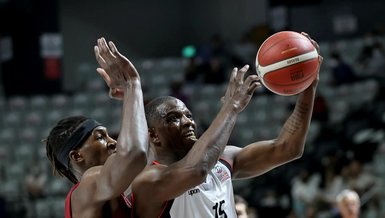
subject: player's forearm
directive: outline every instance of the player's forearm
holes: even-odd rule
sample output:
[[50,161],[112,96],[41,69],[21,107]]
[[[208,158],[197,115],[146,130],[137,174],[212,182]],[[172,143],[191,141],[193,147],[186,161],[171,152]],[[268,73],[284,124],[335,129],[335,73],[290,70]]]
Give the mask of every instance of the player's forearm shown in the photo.
[[118,136],[116,153],[112,155],[108,158],[100,172],[102,176],[96,181],[97,189],[96,187],[97,197],[104,200],[113,198],[118,196],[126,190],[131,183],[135,176],[139,174],[146,165],[147,133],[147,126],[144,115],[142,91],[140,87],[140,82],[138,85],[130,84],[124,87],[124,94],[122,110],[121,128]]
[[144,110],[143,95],[140,82],[138,81],[134,81],[124,89],[124,96],[123,101],[122,114],[121,127],[118,139],[118,149],[121,149],[121,152],[140,152],[138,153],[146,152],[148,147],[148,130]]
[[199,139],[190,151],[186,157],[187,162],[193,165],[197,165],[201,166],[204,170],[208,172],[215,164],[222,153],[227,144],[229,138],[236,121],[237,114],[236,109],[236,105],[232,104],[224,104],[210,126]]
[[283,142],[284,146],[288,146],[289,153],[287,154],[291,154],[295,157],[298,157],[302,155],[305,143],[306,137],[310,124],[312,114],[313,110],[313,106],[315,97],[316,89],[315,87],[310,87],[298,96],[297,102],[295,108],[293,112],[285,123],[277,140]]

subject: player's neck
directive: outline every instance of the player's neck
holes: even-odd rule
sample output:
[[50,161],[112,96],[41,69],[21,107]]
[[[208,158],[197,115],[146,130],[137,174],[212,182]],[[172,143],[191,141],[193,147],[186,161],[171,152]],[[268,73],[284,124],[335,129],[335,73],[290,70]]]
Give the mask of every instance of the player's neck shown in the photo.
[[182,157],[177,157],[179,156],[175,154],[170,152],[157,152],[155,156],[155,161],[159,162],[160,164],[169,165],[182,159]]

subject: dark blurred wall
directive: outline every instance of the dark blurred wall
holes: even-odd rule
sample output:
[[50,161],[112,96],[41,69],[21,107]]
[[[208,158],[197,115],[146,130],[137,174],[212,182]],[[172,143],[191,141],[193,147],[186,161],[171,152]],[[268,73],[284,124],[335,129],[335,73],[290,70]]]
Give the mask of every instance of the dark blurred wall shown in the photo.
[[71,89],[83,86],[82,75],[89,73],[95,73],[96,62],[93,53],[93,47],[98,37],[103,36],[116,42],[122,52],[132,59],[136,59],[166,56],[179,56],[182,47],[188,44],[194,44],[207,43],[214,33],[220,33],[226,40],[236,40],[242,33],[253,25],[265,23],[266,15],[265,1],[245,0],[234,1],[228,0],[200,1],[189,1],[171,0],[167,1],[145,0],[111,0],[107,1],[97,0],[60,0],[60,9],[61,27],[64,38],[64,49],[65,55],[64,64],[66,88]]
[[[345,39],[363,36],[368,32],[380,32],[385,30],[385,17],[384,13],[385,5],[385,1],[381,0],[343,0],[339,1],[329,0],[322,0],[319,4],[303,5],[290,8],[291,26],[297,30],[303,30],[307,31],[312,35],[317,37],[315,39],[331,41],[341,39]],[[349,24],[349,20],[356,20],[356,31],[336,32],[335,29],[335,19],[343,20],[344,19],[348,21],[347,26]]]
[[[55,82],[44,83],[47,65],[55,67],[57,63],[44,60],[42,61],[39,52],[39,39],[41,32],[50,31],[61,33],[63,44],[63,56],[59,62],[63,77],[64,90],[77,90],[83,86],[89,74],[96,75],[95,69],[97,65],[94,57],[93,48],[98,37],[104,36],[109,40],[115,41],[121,51],[133,61],[146,58],[170,56],[180,56],[181,48],[188,44],[200,45],[208,42],[212,34],[220,34],[226,42],[236,42],[244,32],[255,26],[267,26],[279,19],[271,13],[275,7],[282,5],[286,8],[286,13],[283,17],[286,21],[286,27],[296,31],[306,31],[314,38],[319,41],[358,36],[379,26],[384,25],[383,9],[385,5],[384,0],[344,0],[340,1],[326,0],[303,1],[299,0],[288,1],[276,0],[237,0],[188,1],[172,0],[167,1],[145,0],[45,0],[4,0],[0,4],[1,36],[12,34],[14,49],[14,63],[3,63],[1,71],[3,76],[11,71],[19,78],[25,79],[29,83],[17,84],[18,88],[14,88],[15,79],[6,77],[2,79],[13,82],[8,84],[9,88],[16,90],[30,90],[29,86],[40,87],[53,92],[61,85],[49,85]],[[333,19],[342,15],[346,15],[356,19],[357,31],[349,33],[334,33]]]
[[41,37],[47,33],[58,33],[59,29],[57,1],[53,0],[14,0],[5,2],[0,5],[0,27],[1,53],[1,77],[4,94],[8,97],[14,95],[50,94],[60,92],[62,85],[61,62],[60,57],[51,58],[43,55],[42,50]]

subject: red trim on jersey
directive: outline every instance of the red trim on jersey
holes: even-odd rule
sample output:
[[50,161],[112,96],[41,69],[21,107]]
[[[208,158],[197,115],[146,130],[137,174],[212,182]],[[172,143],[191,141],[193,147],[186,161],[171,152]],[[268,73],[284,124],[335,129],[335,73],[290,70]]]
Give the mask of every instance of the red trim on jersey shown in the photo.
[[231,173],[233,173],[233,167],[226,159],[220,158],[219,157],[219,161],[221,161],[224,165],[228,167]]
[[80,183],[76,183],[70,190],[67,195],[66,197],[65,204],[65,218],[72,218],[71,201],[71,197],[74,190],[78,187]]
[[[117,218],[128,217],[131,213],[131,211],[130,211],[132,207],[131,203],[127,197],[122,194],[121,195],[121,199],[119,199],[119,206],[118,210],[114,212],[111,216],[113,218]],[[80,183],[76,183],[70,190],[67,195],[66,197],[65,204],[65,218],[72,218],[71,201],[71,197],[74,190],[78,187]]]
[[123,199],[126,205],[130,208],[132,208],[132,205],[129,199],[130,198],[127,198],[124,194],[123,192],[121,195],[121,196]]
[[170,200],[166,201],[162,207],[161,211],[158,217],[156,218],[162,218],[162,216],[168,205],[170,201],[168,201]]
[[134,196],[132,192],[131,194],[131,203],[132,201],[131,208],[132,208],[131,213],[131,217],[134,218],[135,217],[134,208]]

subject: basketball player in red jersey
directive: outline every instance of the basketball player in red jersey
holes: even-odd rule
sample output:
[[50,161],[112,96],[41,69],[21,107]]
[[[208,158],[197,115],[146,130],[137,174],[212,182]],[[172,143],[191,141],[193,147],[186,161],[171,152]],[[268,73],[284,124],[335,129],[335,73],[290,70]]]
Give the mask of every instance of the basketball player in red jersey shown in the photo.
[[122,193],[127,189],[137,174],[143,169],[147,162],[146,155],[148,142],[147,125],[145,119],[142,89],[139,75],[130,61],[119,53],[111,41],[108,45],[104,38],[99,38],[95,47],[96,58],[100,66],[97,70],[112,88],[118,88],[123,91],[123,102],[121,128],[117,142],[109,136],[106,128],[94,120],[81,116],[68,117],[61,120],[51,131],[46,140],[47,155],[53,166],[54,171],[60,175],[66,177],[75,184],[67,195],[65,207],[65,218],[78,217],[83,218],[114,217],[112,218],[129,217],[130,213],[130,205]]
[[[232,131],[237,116],[247,105],[256,86],[256,80],[253,74],[245,79],[243,78],[249,66],[245,66],[240,70],[234,68],[221,110],[208,129],[198,138],[195,133],[196,125],[190,111],[180,100],[172,97],[160,97],[147,104],[145,108],[149,131],[150,143],[155,152],[155,160],[152,165],[147,166],[132,182],[133,217],[148,218],[162,217],[189,218],[200,217],[231,218],[236,217],[236,213],[231,180],[255,177],[283,164],[301,157],[305,145],[306,137],[310,124],[314,100],[319,79],[318,76],[310,87],[298,95],[296,105],[292,113],[284,124],[277,138],[264,141],[258,141],[243,147],[225,146]],[[304,33],[318,50],[319,50],[317,43]],[[115,89],[112,93],[119,94]],[[322,62],[321,55],[318,60]]]

